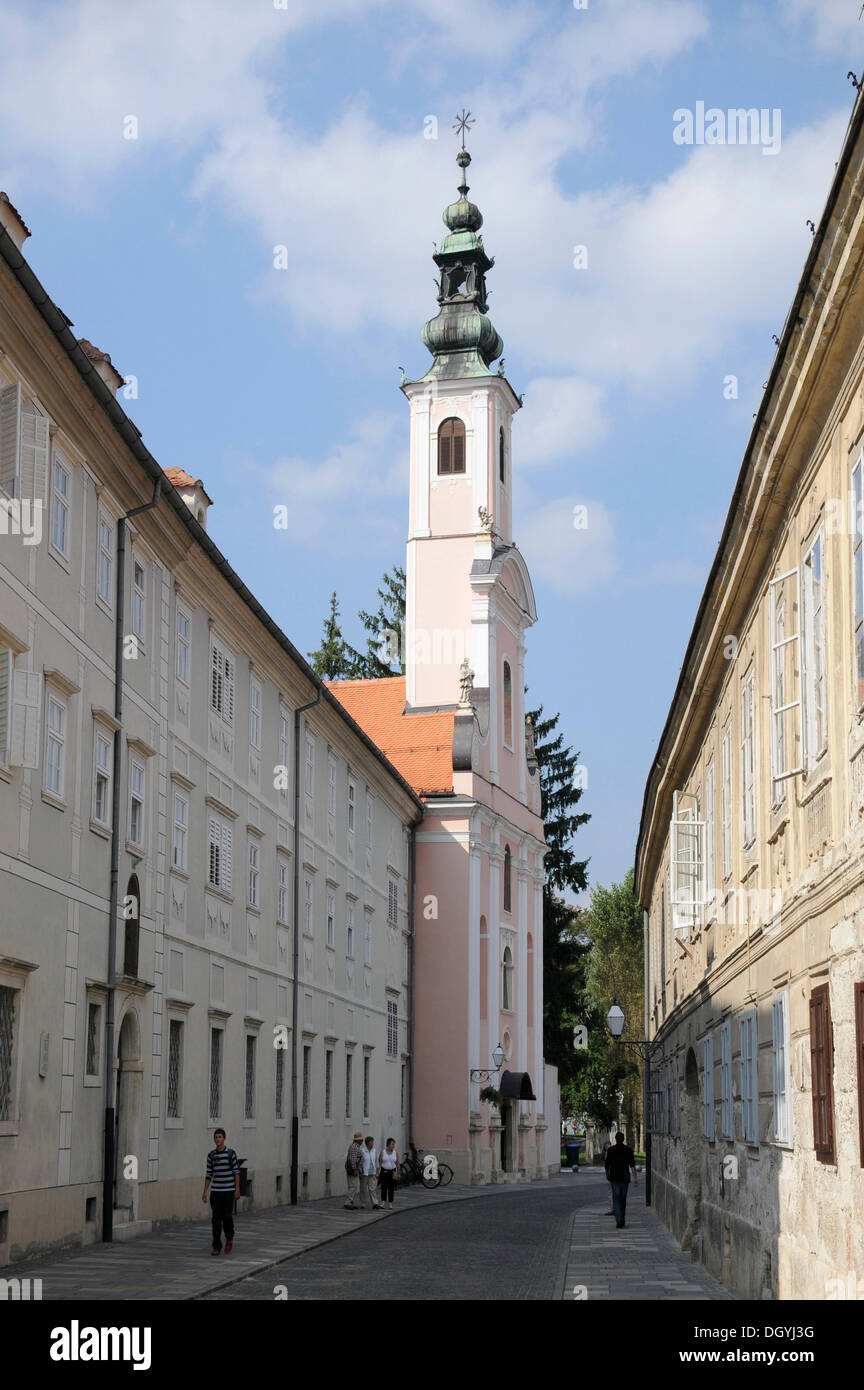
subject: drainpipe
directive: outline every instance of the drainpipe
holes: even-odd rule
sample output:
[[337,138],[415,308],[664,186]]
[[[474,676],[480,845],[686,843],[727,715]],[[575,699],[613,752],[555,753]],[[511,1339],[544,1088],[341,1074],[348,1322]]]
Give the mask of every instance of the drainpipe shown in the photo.
[[117,533],[117,565],[115,589],[115,684],[114,717],[117,722],[113,737],[112,800],[107,983],[105,1045],[105,1096],[103,1177],[102,1240],[110,1243],[113,1238],[113,1215],[115,1154],[114,1025],[116,970],[117,915],[119,899],[119,868],[121,809],[120,802],[122,754],[123,661],[125,578],[126,523],[129,519],[155,507],[161,497],[162,476],[156,479],[152,501],[131,510],[119,519]]
[[416,824],[411,827],[409,846],[409,923],[410,927],[409,988],[408,1067],[406,1081],[408,1092],[408,1100],[407,1131],[409,1148],[413,1147],[415,1138],[414,1133],[414,1063],[415,1041],[415,970],[416,936],[415,904],[416,900]]
[[300,714],[320,703],[323,688],[319,686],[315,699],[295,709],[294,718],[294,881],[293,942],[292,1029],[291,1091],[292,1115],[290,1191],[290,1205],[298,1205],[299,1123],[297,1064],[298,1060],[299,977],[299,881],[300,819],[299,813],[300,795]]

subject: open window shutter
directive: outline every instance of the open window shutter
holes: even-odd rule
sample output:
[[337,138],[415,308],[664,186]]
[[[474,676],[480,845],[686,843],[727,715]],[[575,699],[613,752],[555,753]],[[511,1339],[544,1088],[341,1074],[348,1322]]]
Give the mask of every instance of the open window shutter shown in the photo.
[[12,652],[7,649],[0,649],[0,761],[5,764],[8,760],[10,737],[10,704],[12,669]]
[[18,767],[35,768],[39,767],[39,738],[42,683],[41,673],[36,672],[14,671],[10,748],[10,765]]
[[21,498],[46,502],[48,493],[48,459],[49,445],[48,422],[46,417],[22,410],[20,417],[21,423]]
[[[673,795],[673,811],[670,829],[671,855],[670,879],[674,929],[685,932],[697,922],[703,895],[702,889],[704,876],[703,855],[703,841],[704,823],[696,817],[695,798],[675,791]],[[684,800],[693,802],[692,808],[683,804]]]
[[773,1068],[773,1088],[775,1099],[775,1110],[774,1123],[775,1139],[785,1136],[785,1106],[786,1102],[785,1087],[785,1032],[783,1003],[781,999],[775,999],[772,1004],[772,1046]]
[[[778,782],[802,772],[801,755],[802,748],[800,619],[801,585],[798,566],[769,581],[769,602],[771,661],[770,703],[771,713],[771,773],[773,782]],[[784,612],[785,627],[795,626],[797,630],[789,635],[780,635],[777,630],[777,605],[781,594],[785,597]],[[797,680],[798,699],[790,699]],[[783,758],[779,756],[783,744]],[[781,698],[781,672],[783,676]]]
[[208,876],[210,883],[219,884],[219,868],[220,836],[216,819],[210,816],[208,824],[209,859]]
[[228,825],[222,825],[222,871],[220,877],[220,885],[226,892],[230,892],[232,880],[232,828]]
[[224,659],[224,686],[222,715],[228,723],[233,723],[234,715],[234,673],[235,669],[233,659],[226,655]]
[[814,988],[810,1000],[811,1069],[811,1087],[813,1110],[814,1144],[817,1157],[822,1161],[834,1163],[833,1096],[833,1037],[830,1014],[829,988],[827,984]]
[[20,445],[20,383],[15,383],[0,390],[0,485],[10,496],[16,494],[16,480],[18,476]]
[[221,713],[222,707],[222,691],[223,687],[222,672],[222,655],[219,647],[214,644],[211,648],[211,692],[210,703],[213,710]]

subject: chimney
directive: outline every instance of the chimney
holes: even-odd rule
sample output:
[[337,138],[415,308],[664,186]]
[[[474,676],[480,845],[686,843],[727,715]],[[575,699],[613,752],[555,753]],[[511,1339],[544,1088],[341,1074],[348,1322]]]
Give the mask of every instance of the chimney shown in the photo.
[[192,514],[202,527],[206,530],[207,513],[212,500],[204,490],[202,479],[196,479],[177,466],[163,470],[165,475],[179,493]]
[[85,339],[81,338],[79,344],[112,394],[116,393],[124,383],[124,379],[112,365],[110,356],[100,350]]
[[0,227],[6,230],[20,253],[25,240],[31,235],[30,231],[4,191],[0,190]]

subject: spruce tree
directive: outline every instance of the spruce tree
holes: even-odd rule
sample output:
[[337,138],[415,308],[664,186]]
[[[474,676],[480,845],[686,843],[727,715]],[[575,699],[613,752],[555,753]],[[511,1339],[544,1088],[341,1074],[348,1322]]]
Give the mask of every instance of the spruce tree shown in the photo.
[[314,652],[307,653],[308,658],[318,676],[326,680],[336,680],[348,678],[352,673],[352,665],[339,623],[339,604],[335,590],[331,595],[329,616],[324,620],[321,646]]
[[358,615],[368,638],[365,654],[346,644],[345,653],[352,678],[369,679],[383,678],[405,674],[404,660],[405,594],[406,574],[401,567],[395,566],[392,572],[385,574],[377,591],[380,602],[378,610],[374,615],[361,609]]

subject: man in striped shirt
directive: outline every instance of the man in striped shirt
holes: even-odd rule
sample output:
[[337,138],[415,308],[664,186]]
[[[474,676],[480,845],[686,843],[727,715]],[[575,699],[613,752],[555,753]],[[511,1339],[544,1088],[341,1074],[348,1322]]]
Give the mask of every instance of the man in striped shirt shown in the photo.
[[233,1212],[235,1200],[239,1198],[239,1181],[240,1165],[234,1150],[227,1147],[225,1131],[219,1127],[214,1133],[215,1148],[207,1154],[206,1173],[202,1202],[206,1202],[209,1194],[212,1216],[212,1255],[217,1256],[221,1253],[221,1236],[223,1225],[226,1239],[225,1250],[227,1254],[232,1250],[234,1233]]

